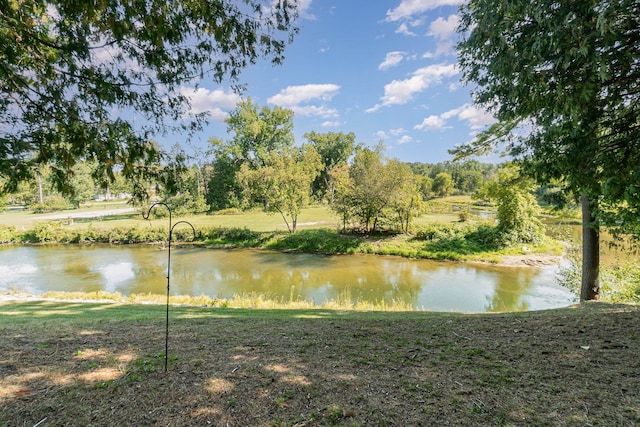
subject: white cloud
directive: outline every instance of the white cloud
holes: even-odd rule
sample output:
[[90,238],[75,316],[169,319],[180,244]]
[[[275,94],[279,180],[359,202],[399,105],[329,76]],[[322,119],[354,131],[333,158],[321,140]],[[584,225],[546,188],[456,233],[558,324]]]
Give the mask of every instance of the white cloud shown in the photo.
[[471,129],[476,130],[483,128],[496,122],[496,120],[488,111],[479,109],[473,105],[468,105],[457,115],[460,120],[466,121]]
[[446,20],[440,17],[434,21],[430,24],[430,32],[429,34],[441,40],[446,39],[450,39],[455,33],[460,21],[459,15],[452,14]]
[[402,144],[408,143],[413,141],[413,138],[407,135],[404,135],[396,142],[401,145]]
[[410,78],[403,80],[395,80],[385,86],[385,94],[380,98],[381,102],[373,107],[366,110],[368,112],[374,112],[384,106],[397,105],[405,104],[411,100],[415,94],[423,91],[434,83],[440,83],[443,78],[451,77],[459,73],[458,67],[454,64],[445,65],[443,64],[438,64],[418,69]]
[[286,107],[290,109],[297,115],[306,116],[306,117],[313,116],[317,116],[325,118],[334,118],[339,116],[337,110],[335,109],[328,108],[324,106],[307,106],[293,105],[295,106]]
[[387,52],[385,59],[378,67],[378,69],[383,70],[390,68],[399,64],[404,58],[405,52],[397,51]]
[[407,132],[406,131],[406,130],[402,128],[397,128],[399,129],[393,129],[389,130],[390,135],[399,136]]
[[403,34],[409,36],[416,36],[416,34],[414,32],[410,31],[408,26],[406,23],[402,23],[396,30],[395,33],[399,34]]
[[470,129],[476,131],[496,122],[491,114],[485,110],[478,109],[475,105],[469,104],[464,104],[463,106],[448,111],[439,115],[432,115],[424,119],[423,122],[415,126],[414,129],[419,129],[423,130],[436,131],[444,129],[448,120],[454,118],[454,117],[461,121],[464,121]]
[[308,105],[308,103],[315,101],[325,102],[330,100],[339,92],[340,86],[333,84],[307,84],[309,85],[290,86],[282,90],[277,94],[267,99],[268,103],[291,109],[294,113],[305,116],[318,116],[327,118],[339,116],[337,110],[329,108],[324,105]]
[[294,86],[289,86],[281,91],[277,94],[267,99],[267,102],[284,107],[292,107],[311,100],[318,99],[325,101],[331,100],[338,92],[340,88],[340,85],[330,84],[306,84],[308,85]]
[[434,131],[443,129],[446,122],[441,116],[431,115],[423,120],[421,124],[414,126],[414,129],[427,129],[431,131]]
[[326,121],[321,124],[321,127],[337,127],[342,125],[343,124],[339,121]]
[[386,20],[392,22],[405,19],[408,19],[412,17],[437,8],[441,6],[455,6],[463,4],[466,0],[402,0],[396,8],[392,10],[388,10]]
[[306,19],[313,20],[317,19],[314,15],[309,13],[308,11],[310,8],[312,1],[313,0],[297,0],[297,4],[298,10],[300,16]]
[[435,52],[427,52],[422,56],[426,58],[431,58],[443,55],[451,55],[455,54],[455,50],[453,38],[456,34],[456,30],[460,21],[459,15],[452,14],[446,19],[440,17],[431,23],[428,35],[435,37],[437,39],[437,43]]
[[228,117],[228,113],[224,110],[229,110],[235,108],[242,98],[234,92],[221,89],[210,90],[205,88],[196,88],[184,86],[180,88],[180,93],[185,96],[190,100],[191,105],[190,114],[208,113],[215,121],[222,121]]

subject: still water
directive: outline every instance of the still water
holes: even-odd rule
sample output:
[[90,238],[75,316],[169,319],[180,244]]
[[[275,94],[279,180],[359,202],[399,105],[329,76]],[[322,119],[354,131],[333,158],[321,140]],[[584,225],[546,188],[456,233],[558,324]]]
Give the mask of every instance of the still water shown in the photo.
[[[327,256],[312,254],[297,254],[252,250],[217,250],[197,248],[173,248],[171,254],[171,294],[228,298],[238,294],[260,293],[275,300],[308,300],[318,304],[331,300],[382,302],[400,301],[421,310],[472,312],[538,310],[566,306],[576,302],[572,294],[555,283],[555,268],[505,267],[362,255]],[[167,251],[154,247],[126,246],[53,246],[49,247],[0,247],[0,292],[13,290],[39,294],[49,291],[119,292],[124,295],[135,293],[166,294]]]

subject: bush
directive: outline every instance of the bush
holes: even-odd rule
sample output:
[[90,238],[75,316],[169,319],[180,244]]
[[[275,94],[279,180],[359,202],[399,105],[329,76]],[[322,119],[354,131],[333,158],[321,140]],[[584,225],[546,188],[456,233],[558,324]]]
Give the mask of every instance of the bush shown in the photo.
[[214,215],[241,215],[244,213],[242,209],[236,208],[225,208],[227,209],[223,209],[216,211],[213,212]]
[[[416,234],[415,240],[422,240],[428,242],[424,250],[430,253],[429,258],[439,258],[456,259],[463,255],[486,251],[498,250],[507,246],[497,226],[489,224],[475,224],[463,223],[441,224],[434,223],[422,227]],[[450,255],[444,256],[436,255],[445,253]],[[457,254],[457,256],[452,258],[452,254]]]
[[416,232],[415,238],[418,240],[431,241],[436,241],[448,239],[453,239],[463,237],[470,232],[475,229],[474,225],[457,223],[453,224],[432,223],[420,227]]
[[[600,272],[601,300],[605,301],[627,303],[640,303],[640,266],[633,262],[628,261],[619,263],[613,266],[601,265]],[[581,290],[581,256],[579,248],[574,247],[568,252],[567,261],[560,269],[556,277],[557,283],[573,292],[576,296],[580,296]]]
[[38,222],[31,231],[30,230],[23,235],[23,240],[29,242],[33,243],[56,242],[60,242],[69,241],[66,230],[65,230],[63,225],[59,222],[49,221],[51,222]]
[[4,244],[11,243],[17,240],[17,235],[15,227],[11,226],[0,226],[0,244]]
[[334,253],[347,253],[349,250],[360,247],[361,239],[354,237],[345,237],[334,231],[320,229],[315,230],[302,230],[293,234],[290,233],[283,238],[268,245],[269,248],[284,250],[284,249],[301,251],[306,252]]
[[225,245],[234,245],[248,247],[255,247],[268,240],[271,235],[251,230],[247,228],[234,228],[216,227],[202,230],[200,234],[206,240],[214,244]]
[[51,196],[46,198],[43,202],[31,205],[30,208],[34,213],[43,213],[63,210],[72,209],[73,207],[69,201],[59,196]]

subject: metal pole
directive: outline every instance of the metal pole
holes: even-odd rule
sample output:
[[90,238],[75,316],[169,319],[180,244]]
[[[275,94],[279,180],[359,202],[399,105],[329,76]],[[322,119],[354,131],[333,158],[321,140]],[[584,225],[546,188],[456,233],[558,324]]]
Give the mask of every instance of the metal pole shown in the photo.
[[171,210],[167,207],[169,210],[169,224],[168,247],[167,277],[166,311],[166,315],[165,346],[165,372],[169,371],[168,370],[168,348],[169,326],[169,314],[170,292],[170,283],[171,261],[171,245],[172,237],[171,214]]
[[186,221],[180,221],[172,225],[172,212],[169,206],[162,202],[154,202],[149,208],[146,214],[143,212],[143,219],[149,219],[150,213],[153,208],[158,205],[162,205],[169,211],[169,223],[168,246],[167,279],[166,309],[165,346],[165,373],[168,369],[168,348],[169,326],[169,313],[170,291],[171,254],[171,246],[173,229],[178,225],[183,223],[190,226],[194,235],[194,240],[196,236],[195,229],[192,224]]

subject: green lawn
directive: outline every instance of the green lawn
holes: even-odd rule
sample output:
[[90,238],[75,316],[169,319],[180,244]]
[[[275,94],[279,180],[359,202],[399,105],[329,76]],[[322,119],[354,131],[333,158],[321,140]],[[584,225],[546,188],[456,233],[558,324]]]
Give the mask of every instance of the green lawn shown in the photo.
[[[257,209],[235,215],[204,214],[181,216],[174,216],[174,220],[187,220],[197,227],[213,227],[246,228],[256,231],[276,231],[288,229],[280,214],[269,214]],[[11,210],[0,212],[0,223],[9,226],[14,226],[22,228],[30,228],[43,217],[47,217],[51,215],[71,216],[75,214],[98,211],[106,211],[131,208],[125,201],[115,202],[92,202],[83,206],[79,209],[60,211],[42,214],[35,214],[27,210]],[[445,198],[436,199],[430,203],[435,207],[427,214],[415,219],[414,223],[417,227],[422,224],[437,222],[447,223],[459,221],[458,214],[454,212],[443,212],[453,206],[463,206],[469,204],[472,200],[467,196],[453,196]],[[323,228],[336,229],[341,227],[341,219],[325,205],[314,205],[303,209],[298,219],[298,229],[312,229]],[[123,226],[133,226],[149,222],[142,218],[142,208],[133,213],[125,213],[103,217],[74,219],[71,227],[103,226],[107,224],[114,227]],[[154,225],[163,225],[168,222],[166,218],[149,221]]]
[[640,310],[637,306],[592,303],[556,310],[526,313],[469,315],[445,313],[388,313],[321,310],[253,310],[187,307],[171,307],[167,356],[165,352],[165,306],[153,305],[78,304],[40,301],[0,301],[0,426],[134,425],[163,426],[419,426],[423,425],[490,426],[631,426],[640,424],[640,361],[638,357]]

